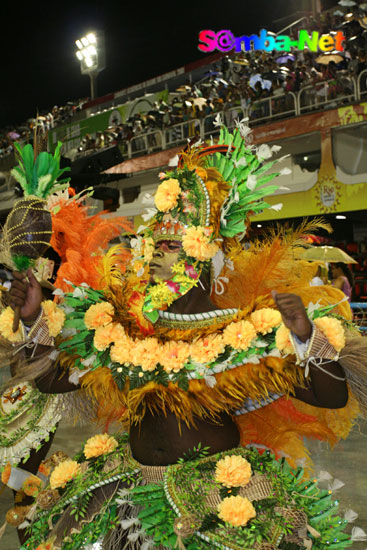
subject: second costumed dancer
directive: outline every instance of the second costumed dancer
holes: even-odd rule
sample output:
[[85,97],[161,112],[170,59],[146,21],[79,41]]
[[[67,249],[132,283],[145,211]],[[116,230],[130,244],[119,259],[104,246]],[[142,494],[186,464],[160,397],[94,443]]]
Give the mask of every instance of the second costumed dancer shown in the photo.
[[[108,421],[112,410],[127,432],[113,437],[103,433],[88,440],[76,458],[63,460],[52,470],[48,486],[36,496],[26,550],[81,549],[183,549],[194,550],[254,548],[258,550],[309,548],[347,548],[354,538],[344,532],[352,513],[339,517],[338,503],[330,490],[318,488],[317,480],[304,475],[310,465],[303,441],[304,435],[334,443],[347,435],[357,414],[366,410],[364,357],[366,345],[351,324],[351,312],[340,291],[330,287],[310,287],[305,265],[293,259],[302,232],[285,236],[280,234],[244,249],[241,244],[250,216],[269,206],[263,199],[278,187],[266,185],[279,173],[272,173],[271,149],[264,145],[252,150],[245,143],[246,128],[240,123],[232,136],[223,125],[218,145],[192,147],[181,154],[177,169],[164,173],[155,197],[155,210],[143,234],[133,242],[132,257],[125,274],[115,265],[113,249],[107,256],[100,291],[83,284],[63,296],[62,308],[67,318],[54,346],[59,352],[57,363],[51,369],[80,371],[79,384],[99,402],[109,402]],[[55,379],[47,391],[58,393],[58,383]]]

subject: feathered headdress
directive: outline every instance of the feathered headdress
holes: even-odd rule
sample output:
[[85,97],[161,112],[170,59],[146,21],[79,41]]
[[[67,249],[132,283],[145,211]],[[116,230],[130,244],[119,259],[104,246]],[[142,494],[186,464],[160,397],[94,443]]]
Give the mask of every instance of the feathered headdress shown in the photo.
[[162,181],[158,188],[154,198],[156,211],[149,210],[154,215],[144,233],[145,242],[164,240],[177,240],[182,242],[180,260],[168,290],[166,281],[152,287],[148,286],[143,310],[146,317],[154,323],[158,318],[157,309],[164,309],[168,297],[172,302],[172,291],[176,299],[189,291],[198,281],[202,270],[208,267],[214,258],[220,258],[219,272],[229,248],[233,246],[233,242],[239,242],[247,231],[249,216],[272,207],[263,199],[278,189],[278,185],[268,185],[270,181],[281,173],[286,173],[284,169],[280,172],[269,172],[277,161],[269,159],[278,148],[265,145],[249,148],[244,139],[249,130],[242,122],[238,122],[233,134],[222,124],[218,144],[207,147],[200,143],[190,145],[181,153],[177,168],[162,175]]

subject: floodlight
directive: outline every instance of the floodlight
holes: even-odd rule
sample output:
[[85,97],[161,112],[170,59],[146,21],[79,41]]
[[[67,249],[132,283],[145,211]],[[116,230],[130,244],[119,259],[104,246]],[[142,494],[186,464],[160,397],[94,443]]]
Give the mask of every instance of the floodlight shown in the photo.
[[84,36],[76,40],[75,43],[78,49],[76,52],[77,57],[80,62],[81,73],[86,74],[90,77],[91,91],[91,96],[93,100],[97,95],[96,88],[96,79],[98,75],[105,67],[104,32],[96,31],[86,33]]

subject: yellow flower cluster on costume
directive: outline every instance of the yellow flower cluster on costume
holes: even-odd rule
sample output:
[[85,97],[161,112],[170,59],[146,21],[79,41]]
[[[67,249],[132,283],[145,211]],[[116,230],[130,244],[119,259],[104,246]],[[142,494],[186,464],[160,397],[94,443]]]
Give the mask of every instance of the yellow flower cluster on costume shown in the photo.
[[118,443],[114,437],[106,433],[102,434],[98,434],[88,439],[85,445],[84,450],[84,454],[87,459],[93,458],[110,453],[116,449]]
[[251,502],[246,498],[237,495],[224,498],[217,508],[219,518],[228,523],[236,527],[245,526],[249,520],[256,517],[256,512]]
[[80,465],[76,461],[72,460],[65,460],[56,466],[51,474],[50,479],[50,485],[51,489],[64,488],[68,482],[75,478],[79,474],[80,470]]
[[5,485],[7,485],[8,482],[11,474],[11,464],[9,463],[7,463],[3,469],[1,475],[1,482]]
[[314,320],[315,325],[321,330],[328,340],[330,344],[334,347],[337,352],[340,352],[345,346],[345,337],[343,327],[341,323],[338,319],[332,317],[327,316],[321,317]]
[[228,488],[235,487],[242,487],[248,484],[250,480],[252,472],[250,463],[244,458],[238,455],[228,455],[218,461],[216,466],[215,477],[216,481]]
[[264,309],[257,310],[251,314],[251,320],[257,332],[264,335],[271,332],[274,328],[280,325],[282,321],[280,311],[270,308],[262,308]]
[[212,231],[211,228],[206,228],[199,226],[193,226],[188,228],[182,238],[182,242],[184,250],[187,255],[200,261],[206,261],[211,259],[215,256],[219,249],[218,245],[214,242],[210,241]]
[[225,344],[230,346],[236,350],[245,350],[249,348],[252,341],[256,338],[257,334],[253,324],[248,321],[239,321],[241,322],[232,323],[226,327],[223,333],[223,339]]
[[21,342],[23,338],[23,334],[20,325],[15,333],[13,330],[14,310],[9,306],[4,309],[0,315],[0,333],[4,338],[13,343],[17,343]]
[[34,475],[29,475],[26,479],[23,484],[22,487],[23,492],[28,496],[35,497],[40,493],[43,485],[43,483],[40,478]]
[[150,288],[151,304],[153,309],[160,309],[164,303],[168,308],[172,304],[175,299],[175,295],[165,283],[165,282],[161,281],[155,285]]
[[179,181],[176,179],[171,178],[164,181],[159,185],[155,195],[155,204],[158,210],[162,212],[167,212],[176,206],[178,198],[181,192]]
[[[46,321],[50,337],[55,337],[60,333],[65,321],[65,312],[51,300],[42,302],[43,316]],[[3,310],[0,315],[0,335],[12,343],[21,343],[25,337],[20,324],[16,332],[13,332],[14,310],[9,306]]]
[[99,327],[103,327],[112,322],[112,318],[114,314],[114,309],[112,305],[108,302],[99,302],[89,307],[85,314],[84,321],[85,324],[88,329],[96,329]]
[[282,353],[286,355],[294,353],[294,349],[292,343],[290,339],[290,331],[283,323],[278,329],[276,333],[275,339],[275,343],[278,350]]
[[50,337],[56,337],[60,332],[64,324],[65,320],[65,313],[61,308],[56,305],[56,303],[50,300],[42,302],[42,305],[47,324],[49,331]]

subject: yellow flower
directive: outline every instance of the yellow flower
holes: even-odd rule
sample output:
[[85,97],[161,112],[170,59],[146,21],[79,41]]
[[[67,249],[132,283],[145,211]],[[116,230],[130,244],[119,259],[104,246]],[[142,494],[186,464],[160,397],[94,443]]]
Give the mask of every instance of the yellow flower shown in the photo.
[[286,355],[290,354],[294,354],[294,349],[290,339],[290,330],[282,323],[276,332],[275,339],[275,343],[278,350],[282,353]]
[[13,343],[22,342],[22,332],[20,326],[20,324],[16,332],[13,332],[12,325],[13,327],[14,313],[13,309],[9,305],[0,315],[0,332],[3,337]]
[[7,485],[8,482],[10,477],[11,471],[11,464],[9,463],[7,463],[2,471],[1,476],[1,482],[5,485]]
[[144,248],[143,252],[144,260],[145,263],[149,263],[152,259],[155,246],[153,238],[149,237],[145,239],[144,240]]
[[270,308],[264,308],[251,313],[251,320],[257,332],[264,335],[271,332],[273,328],[278,326],[281,324],[282,320],[280,312],[274,309]]
[[110,453],[115,450],[118,444],[117,440],[113,437],[106,434],[98,434],[88,439],[85,445],[84,450],[84,456],[88,459]]
[[201,363],[209,363],[213,361],[223,350],[225,346],[222,336],[213,334],[200,339],[190,345],[190,357],[195,361]]
[[65,313],[61,308],[57,307],[56,303],[50,300],[42,302],[42,306],[45,314],[50,336],[55,338],[59,334],[64,324],[65,320]]
[[70,460],[65,460],[56,466],[53,471],[50,477],[50,485],[51,489],[64,488],[67,483],[71,480],[77,476],[80,470],[80,465],[76,461]]
[[[110,356],[112,361],[122,364],[129,363],[131,362],[131,352],[134,342],[130,338],[125,335],[123,336],[121,332],[121,336],[117,339],[114,340],[115,344],[111,347],[110,352]],[[116,329],[113,333],[116,334]]]
[[256,331],[254,327],[250,322],[246,321],[241,321],[237,322],[234,322],[228,325],[223,332],[223,339],[225,344],[230,346],[235,349],[240,350],[245,350],[249,348],[251,344],[252,340],[256,338]]
[[42,488],[43,484],[41,480],[41,479],[34,475],[29,475],[23,483],[22,488],[25,494],[29,496],[36,497],[40,492]]
[[206,234],[208,233],[207,228],[193,226],[188,228],[182,238],[182,242],[184,250],[188,256],[195,258],[200,261],[205,261],[213,258],[219,249],[217,244],[209,241],[210,235]]
[[177,205],[177,200],[181,191],[180,185],[177,179],[170,178],[170,179],[163,181],[159,186],[155,195],[155,204],[159,211],[163,212],[167,212],[173,208]]
[[41,463],[38,469],[38,472],[46,477],[49,477],[51,471],[51,467],[47,463],[45,460],[45,462],[41,462]]
[[95,329],[99,327],[104,326],[111,323],[114,313],[114,309],[111,303],[105,302],[100,302],[89,307],[85,314],[84,321],[85,324],[88,329]]
[[322,331],[328,340],[330,344],[334,347],[337,352],[340,352],[345,346],[345,337],[343,327],[339,320],[328,316],[323,317],[315,319],[314,322],[317,327]]
[[156,367],[159,360],[160,352],[160,348],[158,340],[155,338],[145,338],[144,340],[140,340],[136,341],[131,351],[131,362],[136,366],[141,366],[143,371],[154,371]]
[[256,511],[249,500],[240,496],[231,496],[223,499],[223,501],[217,507],[219,517],[224,521],[236,527],[245,526],[249,520],[256,517]]
[[217,462],[215,476],[216,481],[229,488],[234,487],[239,487],[247,485],[251,477],[251,464],[244,458],[237,455],[232,455],[230,456],[226,456]]
[[166,372],[179,372],[183,368],[185,363],[188,359],[190,352],[190,347],[187,343],[180,341],[171,341],[166,343],[161,347],[159,359],[158,357],[159,362],[163,367]]
[[[95,332],[94,339],[93,343],[98,351],[103,351],[113,342],[119,337],[117,336],[124,337],[125,335],[124,330],[122,326],[116,323],[111,323],[105,326],[98,327]],[[121,334],[120,328],[123,330]]]
[[175,299],[175,295],[170,289],[164,282],[159,282],[159,283],[151,287],[149,291],[151,298],[151,304],[153,309],[158,309],[165,305],[170,306]]

